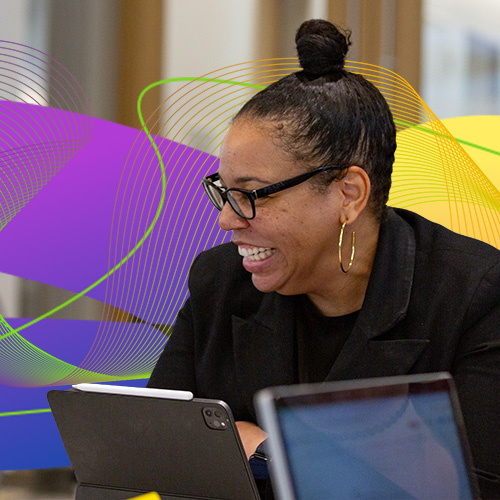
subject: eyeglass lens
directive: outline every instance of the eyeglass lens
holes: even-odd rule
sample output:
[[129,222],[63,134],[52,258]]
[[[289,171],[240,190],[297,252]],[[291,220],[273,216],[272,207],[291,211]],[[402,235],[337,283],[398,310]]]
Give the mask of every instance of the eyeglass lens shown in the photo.
[[209,198],[214,205],[218,210],[222,210],[224,203],[224,201],[220,192],[215,187],[210,184],[205,184],[204,182],[203,186]]
[[217,209],[220,211],[222,210],[226,199],[237,214],[245,218],[254,218],[254,212],[253,205],[247,194],[246,194],[235,189],[230,189],[225,191],[225,196],[223,196],[216,186],[209,184],[204,184],[205,190],[210,199]]
[[239,191],[233,190],[229,190],[227,193],[227,197],[230,204],[237,214],[243,217],[247,218],[251,218],[254,216],[252,203],[249,198],[246,194]]

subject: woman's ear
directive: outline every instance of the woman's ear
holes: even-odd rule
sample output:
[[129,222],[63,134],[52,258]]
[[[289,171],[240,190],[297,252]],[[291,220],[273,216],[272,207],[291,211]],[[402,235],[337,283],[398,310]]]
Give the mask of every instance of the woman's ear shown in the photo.
[[371,190],[371,183],[368,175],[365,170],[358,166],[352,166],[348,168],[347,173],[339,182],[341,192],[343,196],[342,205],[342,214],[343,220],[340,222],[348,221],[352,223],[356,220],[359,215],[365,208],[368,202]]

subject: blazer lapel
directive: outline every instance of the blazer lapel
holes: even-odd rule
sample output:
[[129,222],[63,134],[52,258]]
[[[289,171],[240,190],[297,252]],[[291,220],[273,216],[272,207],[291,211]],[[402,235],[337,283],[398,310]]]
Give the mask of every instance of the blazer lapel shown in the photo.
[[384,339],[382,335],[390,330],[406,316],[412,288],[416,247],[414,235],[410,226],[390,208],[387,220],[381,225],[376,255],[363,305],[352,333],[346,342],[341,352],[328,375],[327,380],[334,380],[406,374],[429,342],[427,338],[409,338],[406,331],[395,338]]
[[243,401],[253,415],[253,396],[257,390],[270,386],[281,385],[288,385],[294,383],[294,373],[295,369],[293,300],[275,293],[264,294],[262,302],[256,314],[248,319],[244,319],[236,316],[232,316],[233,345],[237,380]]

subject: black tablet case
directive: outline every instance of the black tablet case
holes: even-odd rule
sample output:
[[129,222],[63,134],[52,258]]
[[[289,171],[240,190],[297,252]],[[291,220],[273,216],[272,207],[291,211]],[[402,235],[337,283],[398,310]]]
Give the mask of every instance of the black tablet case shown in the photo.
[[[259,498],[229,407],[221,401],[195,399],[188,401],[97,393],[72,390],[67,391],[53,390],[48,393],[48,400],[78,482],[76,500],[124,500],[146,492],[157,491],[162,499],[175,500],[197,499],[240,500],[255,500]],[[207,425],[203,412],[207,408],[220,411],[227,422],[225,430],[212,429]]]

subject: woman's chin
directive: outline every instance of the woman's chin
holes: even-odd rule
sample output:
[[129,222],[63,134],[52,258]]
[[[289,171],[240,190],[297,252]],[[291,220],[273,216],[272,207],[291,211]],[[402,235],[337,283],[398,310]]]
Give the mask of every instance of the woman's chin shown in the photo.
[[252,274],[252,282],[256,289],[264,293],[276,292],[282,295],[296,295],[302,293],[304,293],[293,286],[291,281],[282,275],[278,275],[276,273],[272,274],[262,275],[256,274]]
[[256,289],[263,293],[267,293],[277,291],[279,286],[276,280],[273,276],[267,275],[263,275],[255,273],[252,273],[252,282]]
[[246,271],[251,273],[253,285],[260,291],[266,293],[276,291],[283,280],[280,271],[283,267],[282,255],[276,251],[264,259],[254,260],[247,257],[243,258],[242,264]]

